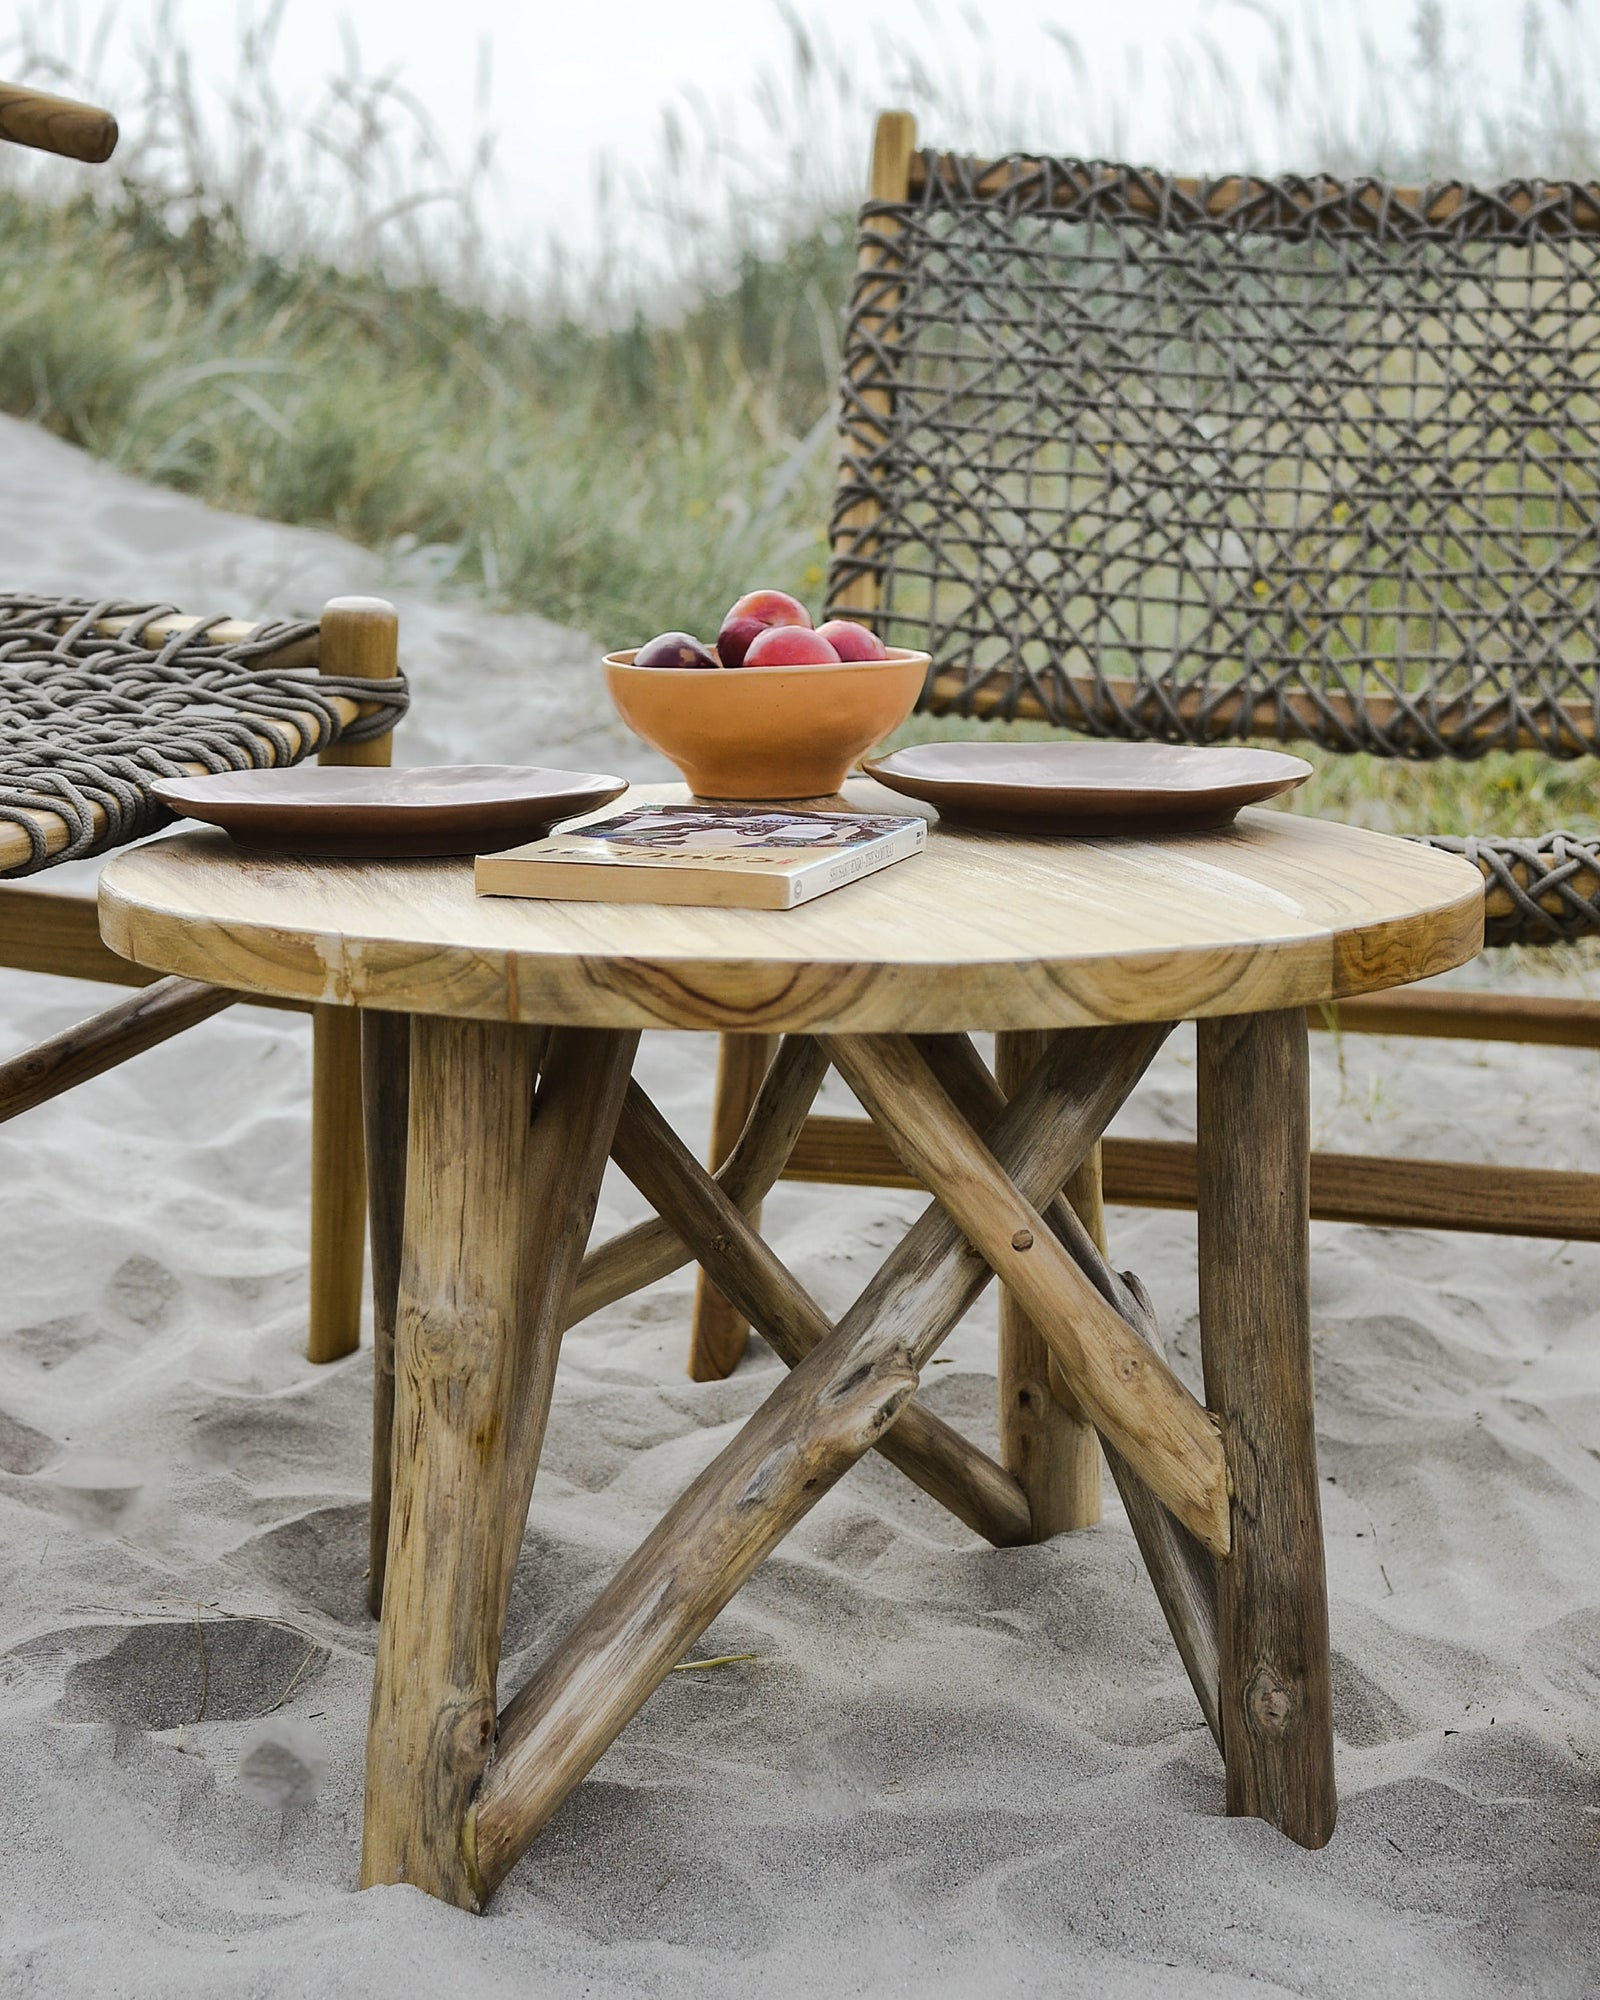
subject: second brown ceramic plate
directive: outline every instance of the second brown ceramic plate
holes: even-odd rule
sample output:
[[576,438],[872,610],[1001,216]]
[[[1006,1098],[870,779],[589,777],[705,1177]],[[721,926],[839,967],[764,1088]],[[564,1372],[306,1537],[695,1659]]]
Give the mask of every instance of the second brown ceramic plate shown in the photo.
[[1268,799],[1304,783],[1313,769],[1306,761],[1280,752],[1241,747],[1085,742],[1023,744],[946,742],[905,749],[863,764],[863,769],[884,786],[936,806],[943,820],[983,829],[1075,835],[1144,835],[1212,830],[1228,825],[1241,807]]
[[420,858],[471,855],[538,838],[556,824],[598,808],[627,790],[626,780],[615,776],[528,767],[467,765],[398,769],[304,765],[286,769],[238,771],[159,781],[153,790],[174,813],[220,825],[242,845],[291,855],[339,858]]

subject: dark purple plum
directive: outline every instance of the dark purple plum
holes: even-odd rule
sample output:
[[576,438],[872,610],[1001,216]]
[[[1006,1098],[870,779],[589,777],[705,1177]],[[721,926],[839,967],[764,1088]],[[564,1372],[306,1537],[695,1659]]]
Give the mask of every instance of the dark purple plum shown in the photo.
[[750,616],[726,620],[718,634],[716,649],[724,664],[730,667],[739,667],[743,665],[750,645],[761,632],[768,629],[765,621]]
[[715,654],[696,638],[683,632],[665,632],[651,639],[635,653],[633,664],[639,667],[715,669],[721,664]]

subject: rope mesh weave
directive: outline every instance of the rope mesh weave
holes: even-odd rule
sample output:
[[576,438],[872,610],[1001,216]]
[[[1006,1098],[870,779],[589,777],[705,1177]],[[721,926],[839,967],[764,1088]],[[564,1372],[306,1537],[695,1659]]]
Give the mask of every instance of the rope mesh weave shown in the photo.
[[[266,623],[227,645],[208,636],[224,619],[213,619],[163,638],[147,629],[175,607],[0,593],[0,820],[21,828],[31,842],[29,861],[0,873],[22,876],[62,861],[106,850],[154,831],[174,817],[150,792],[154,779],[182,774],[186,766],[218,771],[294,764],[339,740],[358,741],[386,734],[404,711],[408,698],[404,677],[374,680],[337,677],[271,663],[318,633],[317,623]],[[58,815],[70,829],[67,846],[47,854],[44,832],[30,815],[41,811]],[[375,706],[346,726],[334,701],[339,697]],[[108,618],[131,620],[115,637],[94,629]],[[104,810],[105,826],[96,833],[94,809]]]
[[925,154],[906,203],[868,203],[843,356],[843,465],[834,514],[829,602],[842,610],[863,578],[877,580],[881,636],[928,647],[936,663],[924,704],[964,712],[1034,715],[1093,734],[1194,742],[1263,734],[1404,758],[1470,758],[1522,743],[1565,758],[1600,748],[1600,232],[1595,191],[1532,181],[1485,192],[1450,183],[1407,199],[1378,181],[1178,181],[1117,166],[1019,158],[990,165]]
[[1600,840],[1558,832],[1530,839],[1427,836],[1420,843],[1465,856],[1481,869],[1486,882],[1485,946],[1568,943],[1600,933]]

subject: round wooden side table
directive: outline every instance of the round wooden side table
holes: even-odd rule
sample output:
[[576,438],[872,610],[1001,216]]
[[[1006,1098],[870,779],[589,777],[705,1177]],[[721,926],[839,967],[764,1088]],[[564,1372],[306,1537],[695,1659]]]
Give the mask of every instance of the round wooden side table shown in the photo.
[[[778,913],[477,898],[469,862],[331,863],[248,856],[214,833],[185,833],[118,855],[102,874],[102,930],[111,947],[142,964],[244,991],[366,1009],[379,1384],[375,1533],[381,1625],[368,1744],[363,1883],[403,1881],[477,1909],[597,1758],[764,1557],[861,1455],[874,1448],[996,1544],[1030,1540],[1034,1521],[1023,1484],[916,1400],[920,1372],[992,1275],[1000,1278],[1053,1364],[1060,1421],[1098,1432],[1166,1617],[1226,1765],[1228,1810],[1265,1817],[1307,1847],[1325,1843],[1335,1820],[1326,1592],[1314,1441],[1308,1305],[1308,1005],[1413,981],[1469,960],[1482,942],[1482,877],[1463,860],[1388,837],[1277,812],[1248,812],[1227,832],[1155,841],[1038,839],[936,830],[925,854],[795,911]],[[496,1713],[501,1634],[566,1325],[688,1261],[698,1261],[792,1370],[732,1443],[699,1475],[522,1689]],[[1177,1020],[1198,1026],[1199,1237],[1204,1406],[1171,1370],[1139,1281],[1116,1273],[1063,1192]],[[829,1066],[841,1073],[906,1167],[936,1197],[836,1325],[786,1270],[746,1218],[779,1174]],[[783,1035],[739,1144],[715,1176],[701,1167],[630,1076],[639,1031],[655,1028]],[[658,1218],[584,1255],[608,1153],[654,1206]],[[1008,1096],[967,1037],[1050,1030]],[[905,807],[862,783],[852,803]],[[383,1391],[392,1325],[393,1414]]]

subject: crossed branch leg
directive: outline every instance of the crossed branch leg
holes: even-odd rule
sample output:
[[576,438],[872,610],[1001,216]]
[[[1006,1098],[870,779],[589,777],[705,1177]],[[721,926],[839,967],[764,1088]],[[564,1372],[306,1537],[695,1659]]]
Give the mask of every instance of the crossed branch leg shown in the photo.
[[555,1346],[586,1236],[634,1037],[587,1031],[544,1032],[524,1026],[418,1017],[413,1020],[405,1244],[395,1340],[394,1458],[387,1565],[367,1753],[362,1884],[405,1881],[466,1908],[478,1908],[485,1891],[473,1848],[470,1803],[494,1743],[496,1682],[510,1572],[542,1437]]
[[[1209,1552],[1173,1518],[1115,1446],[1102,1445],[1153,1586],[1213,1738],[1221,1749],[1216,1562]],[[1042,1207],[1046,1221],[1099,1294],[1156,1353],[1164,1357],[1165,1349],[1153,1310],[1137,1279],[1111,1269],[1083,1214],[1065,1194]],[[956,1108],[972,1127],[986,1131],[1003,1105],[1004,1096],[969,1041],[961,1036],[916,1037],[916,1044]],[[1052,1380],[1061,1375],[1060,1362],[1051,1354]],[[1068,1179],[1067,1189],[1083,1193],[1082,1182]]]
[[[714,1096],[710,1163],[713,1169],[723,1166],[745,1124],[780,1042],[775,1035],[723,1034],[719,1039],[719,1057]],[[697,1279],[687,1370],[695,1381],[721,1380],[733,1372],[743,1353],[749,1328],[744,1314],[717,1289],[713,1274],[703,1267]],[[751,1221],[759,1223],[759,1205],[751,1211]]]
[[[713,1178],[698,1163],[638,1085],[631,1084],[612,1146],[617,1164],[687,1243],[693,1243],[720,1293],[792,1367],[833,1332],[831,1320],[775,1255]],[[954,1429],[913,1400],[876,1448],[917,1484],[995,1546],[1017,1546],[1035,1539],[1027,1498],[1014,1477]]]
[[[1002,1463],[1016,1476],[1028,1498],[1035,1540],[1094,1525],[1101,1517],[1100,1447],[1097,1435],[1075,1406],[1069,1408],[1052,1384],[1050,1347],[1012,1293],[1002,1286],[999,1303],[998,1388]],[[1049,1036],[1024,1030],[995,1036],[995,1076],[1001,1091],[1008,1096],[1025,1081]],[[1090,1161],[1078,1173],[1094,1172]]]
[[[832,1333],[810,1351],[718,1458],[698,1477],[502,1714],[496,1756],[484,1774],[466,1835],[482,1890],[491,1890],[625,1724],[771,1549],[895,1420],[916,1388],[919,1371],[989,1280],[989,1267],[945,1210],[935,1203],[924,1212]],[[994,1157],[1027,1198],[1047,1201],[1079,1164],[1161,1044],[1166,1028],[1097,1030],[1079,1050],[1049,1054],[997,1120],[989,1135]]]

